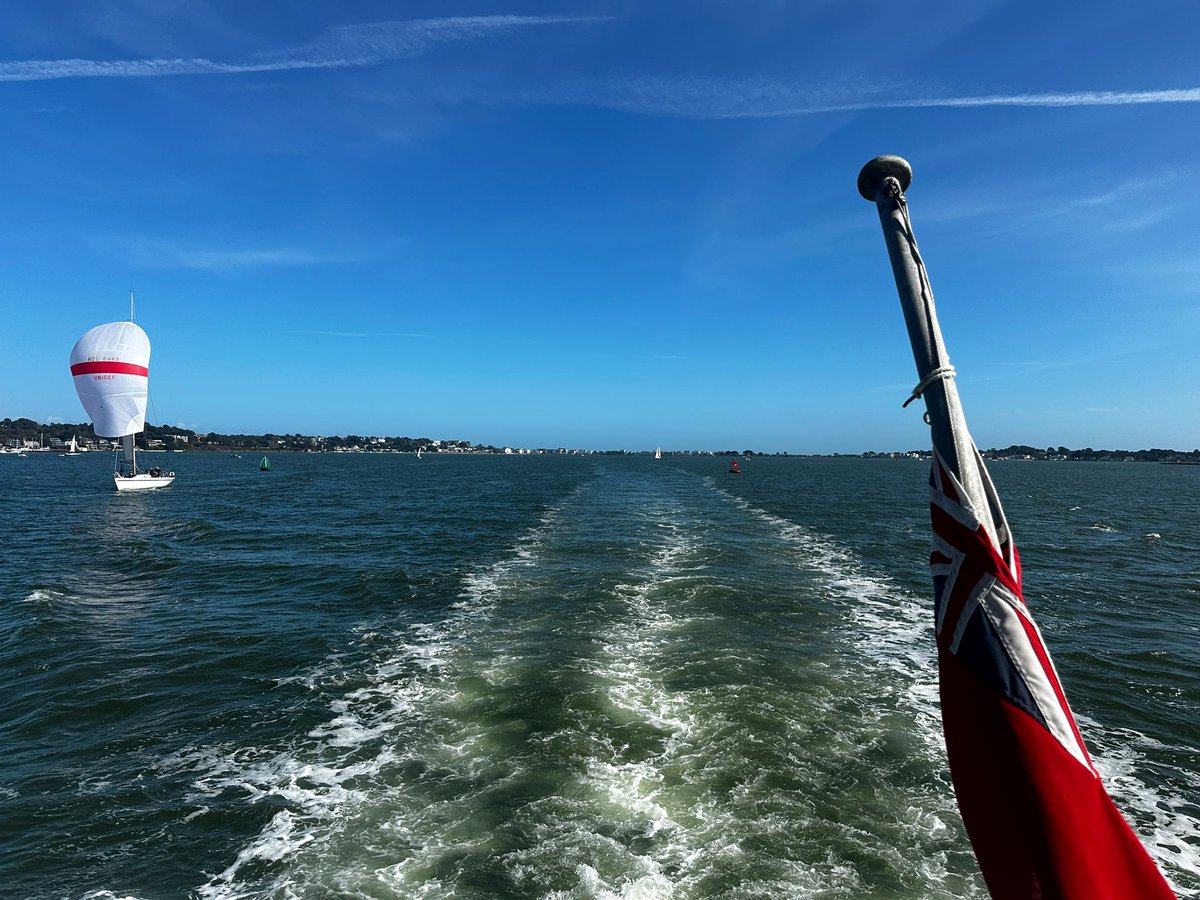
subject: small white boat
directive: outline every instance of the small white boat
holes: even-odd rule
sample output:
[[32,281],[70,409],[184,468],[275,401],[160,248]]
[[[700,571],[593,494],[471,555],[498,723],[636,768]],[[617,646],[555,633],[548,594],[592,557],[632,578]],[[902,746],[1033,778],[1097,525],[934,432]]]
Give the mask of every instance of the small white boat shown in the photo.
[[662,459],[662,452],[661,447],[657,447],[654,456],[655,459]]
[[137,472],[132,475],[124,475],[119,472],[113,474],[116,488],[119,492],[152,489],[164,487],[170,485],[175,477],[175,472],[164,472],[156,467],[144,472]]

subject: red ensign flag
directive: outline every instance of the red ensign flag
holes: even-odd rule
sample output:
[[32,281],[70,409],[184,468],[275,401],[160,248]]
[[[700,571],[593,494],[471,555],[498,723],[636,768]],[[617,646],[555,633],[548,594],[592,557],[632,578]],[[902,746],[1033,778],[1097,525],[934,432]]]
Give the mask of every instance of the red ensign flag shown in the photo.
[[[999,500],[977,451],[961,465],[976,467],[986,495],[987,509],[979,509],[939,455],[935,455],[931,478],[932,557],[942,713],[949,763],[960,810],[988,888],[995,900],[1157,900],[1175,895],[1108,795],[1085,748],[1052,663],[1022,597],[1019,558]],[[968,434],[956,435],[955,445],[974,448]],[[961,417],[951,417],[954,426],[963,427]]]

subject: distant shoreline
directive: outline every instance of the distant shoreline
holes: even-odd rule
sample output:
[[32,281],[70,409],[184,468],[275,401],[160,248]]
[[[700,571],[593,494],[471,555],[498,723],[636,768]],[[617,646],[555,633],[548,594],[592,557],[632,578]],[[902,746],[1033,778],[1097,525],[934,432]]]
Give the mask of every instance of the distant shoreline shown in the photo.
[[[597,455],[638,456],[653,455],[653,450],[608,449],[604,450],[557,447],[506,447],[455,439],[435,439],[423,437],[388,437],[351,435],[317,436],[266,433],[261,435],[205,433],[175,427],[146,425],[145,437],[151,449],[197,452],[251,452],[416,453],[419,448],[424,454],[560,455]],[[980,451],[985,459],[1035,461],[1119,461],[1167,463],[1177,465],[1200,465],[1200,448],[1189,451],[1158,448],[1137,450],[1052,447],[1036,448],[1026,444]],[[90,423],[39,423],[26,418],[0,420],[0,450],[36,449],[41,442],[47,450],[60,451],[74,436],[80,445],[94,451],[112,449],[114,442],[94,437]],[[762,452],[751,449],[662,450],[664,457],[712,456],[815,458],[891,458],[930,459],[929,449],[898,451],[866,451],[859,453]]]

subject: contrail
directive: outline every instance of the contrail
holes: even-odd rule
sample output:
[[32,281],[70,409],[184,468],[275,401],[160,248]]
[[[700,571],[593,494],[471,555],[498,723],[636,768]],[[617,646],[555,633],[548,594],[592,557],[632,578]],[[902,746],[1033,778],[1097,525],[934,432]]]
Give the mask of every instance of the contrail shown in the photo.
[[1185,103],[1200,103],[1200,88],[1186,88],[1146,91],[1090,91],[1063,93],[1036,93],[937,98],[937,97],[874,101],[765,111],[728,112],[720,117],[789,116],[841,111],[861,111],[877,109],[925,108],[1027,107],[1085,107]]
[[71,78],[130,78],[199,75],[222,75],[316,69],[329,69],[373,66],[392,60],[416,57],[438,44],[475,39],[517,29],[540,25],[592,23],[603,19],[589,17],[496,15],[492,16],[456,17],[372,23],[338,27],[325,32],[317,41],[264,55],[253,61],[228,63],[204,58],[149,59],[105,61],[82,59],[0,61],[0,82],[38,81]]
[[642,115],[705,119],[778,118],[834,113],[894,109],[1011,107],[1063,108],[1200,102],[1200,88],[1189,88],[1139,91],[1092,91],[1021,93],[939,97],[935,96],[896,97],[898,90],[855,83],[811,86],[779,80],[647,77],[596,82],[568,82],[549,93],[526,95],[525,101],[599,106]]

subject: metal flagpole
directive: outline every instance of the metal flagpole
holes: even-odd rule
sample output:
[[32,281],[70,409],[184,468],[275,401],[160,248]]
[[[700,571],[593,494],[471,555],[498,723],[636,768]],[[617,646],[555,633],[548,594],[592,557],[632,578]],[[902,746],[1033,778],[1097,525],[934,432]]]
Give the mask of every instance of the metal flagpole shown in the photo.
[[912,228],[904,192],[911,185],[912,171],[908,162],[897,156],[880,156],[867,163],[858,175],[858,189],[863,198],[876,203],[912,347],[919,381],[908,403],[920,395],[926,402],[926,421],[931,427],[932,446],[981,510],[987,508],[986,491],[974,461],[976,450],[971,442],[954,380],[955,371],[950,362],[937,319],[932,289]]

